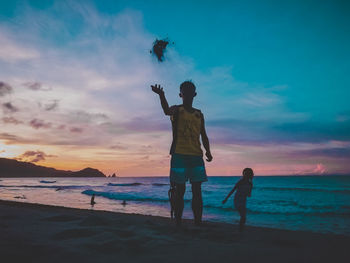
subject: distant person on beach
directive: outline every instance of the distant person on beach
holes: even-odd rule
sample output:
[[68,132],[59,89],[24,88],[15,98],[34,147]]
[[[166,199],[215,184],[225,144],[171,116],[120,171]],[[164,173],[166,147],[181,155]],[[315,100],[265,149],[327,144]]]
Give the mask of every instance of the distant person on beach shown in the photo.
[[125,206],[127,205],[125,204],[127,204],[125,200],[123,200],[122,205]]
[[254,176],[254,171],[250,168],[245,168],[243,171],[243,177],[238,181],[234,187],[227,196],[222,202],[222,204],[225,204],[228,199],[233,193],[236,189],[236,192],[234,198],[234,205],[240,215],[240,220],[239,231],[243,231],[245,225],[246,219],[246,199],[251,196],[251,192],[253,187],[252,181]]
[[190,81],[185,81],[180,86],[180,92],[179,96],[182,98],[183,104],[169,107],[163,89],[160,85],[151,86],[153,92],[159,95],[162,108],[165,114],[171,117],[173,136],[173,141],[171,147],[170,154],[172,155],[171,160],[170,179],[171,183],[175,184],[176,199],[175,206],[175,218],[177,226],[181,226],[184,203],[185,184],[189,179],[192,186],[192,208],[194,216],[194,221],[196,225],[200,225],[202,220],[202,212],[203,206],[201,186],[202,182],[207,181],[207,178],[200,141],[200,136],[206,152],[207,161],[209,162],[213,160],[210,150],[209,140],[206,133],[204,121],[204,117],[201,111],[192,107],[194,97],[197,95],[195,85]]
[[93,194],[91,198],[90,204],[92,205],[90,206],[95,206],[93,205],[97,203],[94,201],[95,199],[95,194]]

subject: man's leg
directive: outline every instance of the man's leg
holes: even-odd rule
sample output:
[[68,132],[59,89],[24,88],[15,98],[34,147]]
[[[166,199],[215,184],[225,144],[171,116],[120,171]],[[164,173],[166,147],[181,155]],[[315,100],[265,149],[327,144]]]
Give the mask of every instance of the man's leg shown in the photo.
[[185,188],[185,184],[176,184],[176,194],[175,199],[176,197],[175,208],[175,215],[176,223],[179,227],[181,224],[182,217],[184,206],[184,198]]
[[202,220],[202,215],[203,205],[201,187],[201,182],[193,182],[192,185],[192,208],[194,216],[194,220],[196,225],[200,225]]

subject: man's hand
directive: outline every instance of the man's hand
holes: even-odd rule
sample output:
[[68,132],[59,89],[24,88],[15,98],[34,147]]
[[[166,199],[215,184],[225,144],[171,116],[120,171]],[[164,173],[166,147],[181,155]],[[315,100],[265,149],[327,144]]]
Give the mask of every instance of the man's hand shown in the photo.
[[210,152],[207,151],[205,155],[206,155],[207,159],[205,159],[209,162],[211,162],[213,158]]
[[151,85],[152,91],[159,95],[164,94],[163,88],[161,88],[161,86],[156,84],[155,85]]

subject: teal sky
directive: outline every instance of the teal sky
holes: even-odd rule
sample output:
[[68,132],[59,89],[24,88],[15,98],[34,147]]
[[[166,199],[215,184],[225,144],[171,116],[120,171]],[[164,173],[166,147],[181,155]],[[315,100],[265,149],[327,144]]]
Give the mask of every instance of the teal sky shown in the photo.
[[[50,63],[64,64],[64,57],[69,55],[70,61],[103,77],[90,82],[99,83],[99,89],[78,89],[82,93],[107,106],[103,109],[96,106],[95,111],[109,117],[108,122],[127,130],[140,131],[144,126],[146,136],[169,133],[167,120],[157,112],[158,102],[151,93],[139,92],[148,102],[134,102],[139,106],[128,109],[132,114],[132,124],[126,124],[129,120],[113,116],[114,106],[106,107],[119,99],[124,110],[131,105],[125,102],[133,99],[138,86],[158,82],[165,86],[170,104],[178,104],[177,87],[183,80],[192,79],[199,88],[195,106],[201,108],[206,115],[208,130],[218,157],[225,158],[232,153],[236,157],[235,168],[224,170],[237,172],[243,165],[261,165],[262,173],[286,174],[291,173],[350,173],[350,167],[346,161],[350,156],[350,107],[348,101],[350,93],[350,5],[347,1],[110,1],[4,1],[0,2],[0,31],[4,43],[17,43],[22,52],[39,52],[40,56],[24,60],[16,58],[10,60],[0,54],[0,80],[14,88],[11,100],[16,100],[16,90],[21,90],[26,79],[48,85],[57,91],[55,95],[42,95],[39,100],[59,101],[59,123],[67,125],[64,116],[70,106],[58,93],[63,85],[68,90],[79,82],[79,78],[61,80],[66,75],[43,74],[41,68]],[[159,65],[148,53],[154,39],[168,37],[174,44],[169,46],[165,62]],[[135,72],[138,81],[128,91],[121,87],[110,89],[116,82],[113,70],[121,66],[118,76],[129,77]],[[168,144],[169,140],[166,136],[164,140],[150,141],[152,147],[159,146],[166,155]],[[152,129],[146,127],[145,117],[152,121]],[[9,109],[4,106],[3,117],[8,119]],[[115,128],[106,131],[111,136],[115,136]],[[9,127],[6,134],[14,134],[14,128]],[[9,100],[2,96],[2,105]],[[261,161],[258,156],[267,150]],[[29,132],[27,136],[38,136]],[[131,151],[131,145],[125,147]]]
[[[350,85],[349,75],[350,61],[350,20],[349,16],[350,6],[349,1],[151,1],[93,1],[92,3],[101,14],[112,15],[127,9],[139,10],[142,14],[145,27],[148,31],[160,37],[168,36],[172,40],[176,42],[176,49],[184,56],[192,58],[199,70],[207,71],[214,67],[223,66],[232,67],[232,74],[239,81],[264,85],[288,85],[288,107],[294,111],[306,111],[311,113],[316,120],[322,121],[334,118],[342,111],[348,109],[347,96],[343,96]],[[16,16],[16,11],[24,4],[44,11],[53,5],[54,1],[7,1],[1,4],[1,19],[5,21]],[[72,37],[79,32],[80,23],[71,24],[69,29]],[[52,36],[59,46],[62,40],[57,36]]]

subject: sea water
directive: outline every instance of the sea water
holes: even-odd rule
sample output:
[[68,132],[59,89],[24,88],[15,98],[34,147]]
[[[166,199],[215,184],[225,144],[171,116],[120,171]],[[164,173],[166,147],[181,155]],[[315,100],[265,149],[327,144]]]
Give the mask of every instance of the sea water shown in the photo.
[[[296,230],[304,230],[317,232],[350,235],[350,176],[256,176],[253,181],[254,185],[252,195],[247,201],[247,224],[251,225]],[[22,202],[35,203],[87,209],[103,210],[127,213],[132,213],[170,217],[170,207],[168,198],[169,182],[169,177],[124,177],[120,178],[0,178],[0,200],[14,200]],[[239,217],[233,206],[233,197],[223,206],[221,202],[241,177],[209,177],[208,182],[202,183],[203,200],[204,204],[203,215],[204,220],[237,224]],[[191,184],[186,184],[184,218],[193,218],[191,208]],[[92,208],[90,201],[92,194],[95,194],[95,204]],[[127,205],[122,205],[125,200]]]

